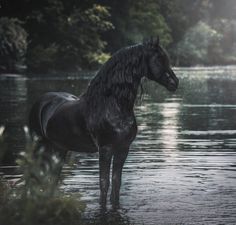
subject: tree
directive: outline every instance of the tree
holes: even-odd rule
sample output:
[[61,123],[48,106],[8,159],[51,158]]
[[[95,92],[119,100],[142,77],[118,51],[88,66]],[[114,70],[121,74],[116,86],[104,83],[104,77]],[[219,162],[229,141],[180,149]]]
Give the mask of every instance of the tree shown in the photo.
[[[218,18],[219,19],[214,19],[211,23],[211,25],[217,32],[221,34],[222,37],[217,47],[211,48],[209,48],[209,56],[212,60],[213,65],[214,64],[235,64],[236,62],[236,20],[232,20],[228,19]],[[218,52],[214,51],[218,48]]]
[[133,43],[141,41],[143,38],[153,36],[160,36],[160,39],[163,46],[167,46],[171,41],[170,30],[163,16],[160,12],[160,8],[158,3],[154,0],[141,0],[137,1],[133,1],[133,3],[130,7],[129,12],[129,22],[127,28],[127,35],[129,38]]
[[16,72],[18,71],[20,66],[24,65],[25,56],[27,49],[27,35],[26,31],[22,28],[22,22],[17,19],[10,19],[6,17],[2,17],[1,19],[0,17],[0,72]]
[[[101,33],[113,27],[109,20],[108,21],[110,15],[107,9],[100,5],[93,5],[89,8],[85,9],[81,9],[76,7],[68,13],[61,1],[58,2],[43,8],[40,12],[33,11],[27,23],[31,25],[36,23],[35,27],[31,27],[32,38],[31,49],[28,56],[28,63],[31,70],[37,71],[48,70],[49,67],[52,70],[75,70],[79,68],[87,68],[104,62],[109,56],[103,52],[106,42],[101,39]],[[43,32],[47,31],[51,33],[46,34],[44,38],[40,39]],[[54,13],[51,11],[57,11]]]
[[103,35],[104,39],[108,42],[108,51],[113,52],[125,46],[134,44],[142,41],[144,38],[159,35],[163,46],[167,46],[171,41],[170,29],[160,11],[159,5],[158,1],[152,0],[129,0],[127,1],[123,0],[117,1],[101,0],[102,4],[109,7],[112,16],[111,21],[115,28],[115,29],[107,32]]
[[[167,48],[173,61],[177,62],[176,57],[179,58],[179,62],[188,65],[195,62],[202,63],[200,59],[203,59],[207,53],[207,64],[224,62],[234,63],[236,43],[235,37],[236,29],[236,16],[235,11],[236,7],[235,0],[173,0],[169,1],[163,0],[121,0],[117,1],[103,0],[42,0],[38,1],[28,0],[15,1],[15,0],[2,1],[0,12],[1,16],[15,17],[24,22],[22,25],[28,33],[29,49],[27,56],[27,63],[30,69],[35,71],[62,70],[74,70],[79,67],[82,68],[91,68],[104,62],[110,56],[104,52],[112,53],[125,46],[134,44],[143,40],[142,38],[160,35],[161,43]],[[219,42],[217,38],[209,40],[205,50],[206,54],[196,50],[196,43],[187,43],[186,36],[190,36],[194,42],[194,36],[189,34],[202,27],[202,32],[207,33],[203,26],[199,26],[201,20],[210,30],[214,30],[223,37]],[[180,52],[184,58],[187,47],[189,52],[191,46],[195,46],[192,60],[190,60],[191,54],[184,61],[178,57]]]
[[193,27],[188,30],[185,34],[182,40],[177,44],[176,49],[177,60],[177,64],[188,66],[198,64],[207,64],[211,63],[210,59],[208,56],[208,51],[210,47],[213,48],[213,46],[217,46],[222,37],[222,35],[205,23],[200,21]]
[[30,47],[28,58],[28,64],[31,70],[37,71],[48,70],[75,70],[79,68],[87,68],[104,62],[109,56],[103,52],[106,42],[101,39],[101,33],[114,27],[112,25],[109,21],[110,15],[107,8],[96,4],[86,8],[81,5],[69,4],[61,0],[48,0],[41,8],[39,11],[35,9],[28,17],[27,22],[27,26],[30,31],[32,41]]
[[66,1],[62,0],[43,0],[39,1],[25,0],[15,2],[14,0],[10,0],[4,1],[0,10],[1,15],[7,15],[16,17],[23,21],[24,21],[24,27],[28,33],[29,45],[27,57],[27,62],[28,68],[32,71],[44,72],[52,70],[75,70],[78,68],[90,68],[104,62],[109,56],[109,54],[105,54],[104,50],[106,43],[100,36],[103,32],[113,28],[112,24],[109,22],[110,16],[108,9],[100,4],[95,3],[99,1],[91,0],[84,1],[80,0],[70,0]]

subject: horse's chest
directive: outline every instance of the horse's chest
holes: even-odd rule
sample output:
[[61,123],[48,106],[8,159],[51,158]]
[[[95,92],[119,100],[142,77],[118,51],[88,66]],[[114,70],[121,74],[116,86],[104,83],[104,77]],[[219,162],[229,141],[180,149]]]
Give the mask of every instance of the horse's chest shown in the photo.
[[116,118],[110,118],[112,119],[108,120],[109,125],[113,128],[114,132],[118,134],[128,133],[132,132],[133,129],[135,125],[135,120],[132,118],[124,118],[116,117],[118,118],[114,117]]
[[106,116],[98,130],[96,131],[96,135],[99,140],[97,141],[103,144],[111,144],[128,145],[133,141],[135,137],[137,132],[137,128],[136,121],[134,117],[135,116],[129,116],[114,115],[110,116]]

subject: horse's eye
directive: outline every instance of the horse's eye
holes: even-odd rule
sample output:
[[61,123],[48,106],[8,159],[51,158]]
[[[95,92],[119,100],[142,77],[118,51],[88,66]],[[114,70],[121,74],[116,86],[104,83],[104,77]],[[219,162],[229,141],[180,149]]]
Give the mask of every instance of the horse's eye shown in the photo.
[[167,71],[166,76],[168,79],[172,77],[171,76]]
[[156,64],[162,64],[162,58],[158,55],[154,57],[154,60]]

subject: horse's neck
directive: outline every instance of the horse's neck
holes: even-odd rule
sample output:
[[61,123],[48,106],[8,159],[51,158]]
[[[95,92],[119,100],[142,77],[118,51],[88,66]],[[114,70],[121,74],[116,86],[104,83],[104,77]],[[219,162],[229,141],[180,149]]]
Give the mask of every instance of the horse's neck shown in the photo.
[[103,79],[103,77],[96,77],[92,80],[90,85],[85,95],[89,96],[88,100],[91,104],[90,103],[91,107],[101,107],[101,105],[105,105],[103,106],[106,107],[106,103],[113,101],[114,104],[120,106],[118,107],[124,110],[132,110],[134,106],[135,101],[137,94],[141,79],[141,76],[130,74],[129,74],[131,82],[127,82],[129,79],[122,81],[124,82],[119,82],[111,84],[107,84],[110,82],[109,79]]
[[[104,65],[93,80],[91,81],[86,93],[86,96],[88,96],[88,102],[91,102],[90,106],[93,107],[93,106],[102,107],[98,105],[104,105],[105,108],[107,102],[116,101],[113,103],[117,105],[121,108],[126,109],[133,109],[134,103],[137,95],[138,89],[141,79],[147,71],[146,64],[144,61],[143,49],[142,46],[138,46],[129,48],[115,54],[112,59],[105,64]],[[128,59],[125,62],[124,59]]]
[[133,109],[134,105],[141,79],[137,78],[139,79],[133,79],[133,82],[131,83],[126,83],[122,84],[122,83],[118,85],[114,85],[111,96],[112,95],[119,106],[120,108],[129,109]]

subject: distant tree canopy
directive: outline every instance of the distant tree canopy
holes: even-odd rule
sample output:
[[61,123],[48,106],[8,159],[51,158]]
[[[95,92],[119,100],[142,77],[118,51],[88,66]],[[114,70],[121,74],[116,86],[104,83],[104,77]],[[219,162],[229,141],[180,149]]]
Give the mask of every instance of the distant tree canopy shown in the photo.
[[24,58],[26,53],[27,47],[27,35],[26,31],[22,28],[21,24],[23,24],[17,19],[10,19],[3,17],[1,18],[0,19],[0,72],[16,72],[17,70],[17,66],[24,63]]
[[[111,16],[111,21],[116,29],[106,32],[103,36],[108,43],[108,50],[112,52],[121,47],[130,44],[141,41],[143,37],[155,36],[157,33],[161,38],[161,44],[166,47],[170,54],[173,64],[182,66],[199,64],[203,65],[226,64],[236,64],[236,5],[235,0],[229,0],[225,1],[219,0],[173,0],[169,1],[163,0],[129,0],[127,1],[123,0],[117,1],[101,0],[102,4],[110,7]],[[204,37],[205,42],[200,44],[200,39]],[[196,33],[197,37],[193,37]]]
[[165,19],[161,13],[160,4],[155,0],[132,0],[124,1],[126,0],[114,1],[105,0],[101,2],[108,6],[110,10],[112,16],[111,21],[115,28],[116,29],[111,30],[103,35],[104,39],[108,41],[108,47],[109,51],[113,52],[118,49],[124,46],[140,42],[145,38],[159,35],[163,45],[166,46],[172,41],[171,32],[169,27]]
[[[173,0],[169,1],[163,0],[116,0],[112,1],[108,0],[42,0],[38,1],[28,0],[15,1],[15,0],[1,0],[0,17],[15,18],[15,21],[23,21],[19,26],[26,31],[25,38],[28,33],[28,50],[26,56],[26,63],[30,71],[41,72],[57,70],[74,71],[83,68],[91,69],[96,67],[105,62],[113,52],[124,46],[131,45],[141,41],[144,38],[160,35],[161,43],[170,53],[173,65],[193,65],[200,64],[204,65],[223,64],[236,64],[236,5],[235,0]],[[4,31],[0,29],[0,39],[4,36]],[[1,19],[0,23],[4,24]]]
[[[88,8],[84,9],[75,6],[72,10],[67,10],[65,5],[63,5],[62,1],[57,0],[55,1],[51,1],[48,7],[44,8],[40,11],[36,10],[32,12],[30,16],[28,16],[27,23],[32,34],[32,42],[31,42],[28,54],[28,65],[31,69],[39,71],[43,69],[46,70],[50,68],[62,70],[74,70],[80,67],[84,67],[88,68],[98,63],[103,63],[110,56],[104,53],[104,49],[107,43],[101,39],[101,33],[105,31],[113,28],[112,24],[108,21],[110,15],[106,7],[95,4]],[[37,26],[39,30],[35,30]]]
[[212,59],[208,57],[210,49],[212,52],[210,53],[221,53],[216,51],[219,50],[219,43],[222,39],[222,35],[205,23],[200,21],[200,22],[193,27],[190,28],[185,34],[181,41],[177,44],[176,48],[176,52],[177,60],[176,64],[187,66],[195,64],[205,64],[203,63],[210,64]]
[[2,7],[6,16],[18,18],[24,21],[24,27],[27,31],[29,35],[28,39],[29,43],[28,51],[26,60],[29,70],[36,72],[44,72],[58,70],[74,71],[80,68],[89,68],[105,62],[110,55],[104,52],[106,42],[101,38],[101,34],[105,31],[113,28],[113,26],[109,20],[110,16],[109,12],[107,8],[96,3],[96,1],[90,2],[70,0],[66,1],[60,0],[44,0],[38,1],[28,0],[16,1],[11,0],[3,2]]

